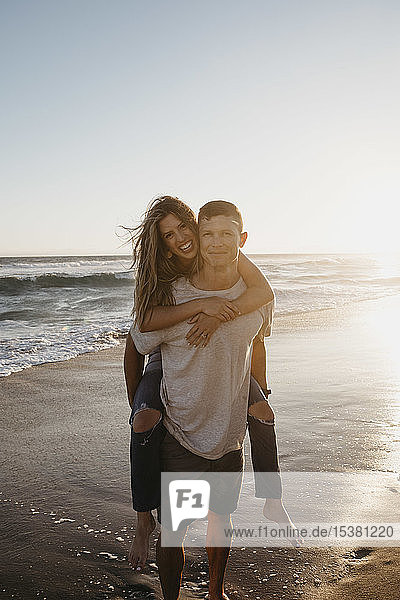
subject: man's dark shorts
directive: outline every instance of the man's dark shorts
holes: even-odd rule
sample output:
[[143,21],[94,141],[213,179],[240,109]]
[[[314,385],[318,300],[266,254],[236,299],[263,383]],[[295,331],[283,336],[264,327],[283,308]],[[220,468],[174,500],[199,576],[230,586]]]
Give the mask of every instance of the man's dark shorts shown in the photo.
[[[212,460],[194,454],[180,444],[170,433],[167,431],[161,445],[161,466],[163,472],[172,473],[196,473],[198,479],[209,479],[211,487],[209,510],[220,515],[230,514],[236,510],[241,489],[243,470],[243,449],[235,450],[230,452],[218,459]],[[216,476],[217,473],[227,473],[232,474],[222,477]],[[169,527],[169,521],[163,520],[163,526]],[[161,523],[159,510],[158,518]]]

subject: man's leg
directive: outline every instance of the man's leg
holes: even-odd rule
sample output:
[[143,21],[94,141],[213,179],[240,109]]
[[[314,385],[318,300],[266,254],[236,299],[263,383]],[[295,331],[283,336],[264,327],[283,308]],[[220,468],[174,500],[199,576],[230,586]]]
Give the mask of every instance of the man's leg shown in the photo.
[[[176,600],[179,595],[181,581],[185,560],[183,541],[187,531],[188,523],[179,527],[178,531],[174,532],[168,516],[163,520],[162,508],[158,516],[161,523],[161,534],[157,542],[156,551],[157,564],[159,572],[160,581],[165,600]],[[160,446],[161,454],[161,471],[167,473],[180,473],[203,472],[206,459],[195,455],[185,448],[167,431]]]
[[[180,590],[183,569],[185,561],[183,542],[188,527],[173,533],[166,528],[162,528],[161,534],[157,541],[156,550],[156,558],[164,600],[177,600]],[[163,545],[160,543],[162,539]]]
[[224,591],[224,580],[232,539],[231,533],[232,525],[231,514],[236,510],[240,494],[243,474],[243,466],[244,462],[243,449],[228,452],[218,460],[210,461],[210,476],[212,484],[208,517],[208,524],[206,540],[206,547],[208,556],[210,581],[209,586],[209,600],[229,600]]
[[230,514],[222,515],[209,511],[208,516],[208,524],[206,542],[206,548],[208,556],[209,566],[209,575],[210,579],[209,586],[209,600],[229,600],[224,591],[224,578],[230,551],[230,544],[231,538],[227,538],[225,534],[225,529],[232,529],[232,523]]

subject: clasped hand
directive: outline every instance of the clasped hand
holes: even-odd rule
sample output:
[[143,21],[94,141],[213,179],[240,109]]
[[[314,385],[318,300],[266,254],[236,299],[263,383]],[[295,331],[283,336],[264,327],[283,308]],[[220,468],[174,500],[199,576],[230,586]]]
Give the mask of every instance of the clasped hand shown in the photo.
[[186,336],[189,345],[204,348],[208,343],[212,335],[222,323],[233,319],[240,315],[239,309],[230,301],[217,297],[210,297],[202,300],[202,311],[189,319],[188,323],[193,325]]

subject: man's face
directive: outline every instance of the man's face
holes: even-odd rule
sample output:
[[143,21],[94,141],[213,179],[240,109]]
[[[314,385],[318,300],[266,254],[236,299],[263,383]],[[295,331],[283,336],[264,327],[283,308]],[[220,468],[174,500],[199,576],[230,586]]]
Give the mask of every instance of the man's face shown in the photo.
[[212,266],[225,266],[230,264],[237,258],[239,249],[244,245],[247,235],[246,233],[239,233],[238,224],[229,217],[220,215],[205,219],[201,219],[199,226],[200,252],[203,260]]

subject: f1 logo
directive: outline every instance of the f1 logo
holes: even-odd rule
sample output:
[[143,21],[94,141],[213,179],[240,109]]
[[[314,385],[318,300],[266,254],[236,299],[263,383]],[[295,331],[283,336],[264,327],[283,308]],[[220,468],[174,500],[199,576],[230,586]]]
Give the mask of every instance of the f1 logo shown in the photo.
[[210,491],[210,485],[208,481],[202,480],[174,480],[169,483],[169,497],[172,521],[172,530],[176,532],[181,522],[187,519],[200,519],[207,516],[209,507]]

